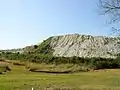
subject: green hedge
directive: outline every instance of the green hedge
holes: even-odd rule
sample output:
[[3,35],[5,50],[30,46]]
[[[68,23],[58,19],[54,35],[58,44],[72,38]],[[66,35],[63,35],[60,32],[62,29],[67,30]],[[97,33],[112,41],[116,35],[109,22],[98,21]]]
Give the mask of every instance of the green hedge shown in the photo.
[[2,53],[0,54],[0,58],[3,58],[11,60],[28,60],[32,62],[39,63],[54,64],[75,64],[82,65],[80,64],[88,66],[91,68],[98,69],[116,68],[120,68],[120,55],[117,55],[119,56],[115,59],[109,58],[101,58],[97,57],[99,58],[92,57],[94,58],[89,58],[75,57],[77,56],[71,57],[55,57],[51,55],[47,54],[28,54],[12,53],[8,52],[6,53]]

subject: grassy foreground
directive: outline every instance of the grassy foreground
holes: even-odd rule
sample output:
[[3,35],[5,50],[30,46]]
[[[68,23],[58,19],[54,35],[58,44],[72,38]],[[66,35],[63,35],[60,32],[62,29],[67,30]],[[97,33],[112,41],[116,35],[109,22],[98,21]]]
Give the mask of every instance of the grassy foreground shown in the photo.
[[0,74],[0,90],[32,90],[32,86],[34,89],[35,90],[120,90],[120,71],[119,69],[113,70],[102,70],[87,72],[83,72],[71,74],[50,74],[46,73],[32,72],[28,71],[24,66],[20,66],[12,65],[11,63],[10,68],[13,69],[9,72],[5,72],[4,74]]

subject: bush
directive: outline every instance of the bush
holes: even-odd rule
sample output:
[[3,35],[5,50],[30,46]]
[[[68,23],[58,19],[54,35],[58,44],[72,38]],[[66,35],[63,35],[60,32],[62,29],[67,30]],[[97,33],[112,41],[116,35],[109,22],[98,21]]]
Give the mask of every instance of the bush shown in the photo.
[[7,71],[11,71],[11,70],[7,64],[5,63],[0,63],[0,73],[7,72]]
[[0,61],[5,62],[6,62],[6,60],[2,58],[0,58]]
[[[120,55],[118,55],[116,59],[108,58],[104,58],[96,57],[96,58],[94,57],[90,58],[76,57],[77,56],[71,57],[59,57],[51,56],[53,55],[46,53],[48,54],[42,53],[44,54],[33,53],[35,54],[31,53],[33,54],[22,53],[24,54],[16,53],[1,53],[0,58],[5,58],[11,60],[19,60],[24,61],[22,60],[36,63],[55,64],[55,65],[64,64],[74,64],[81,65],[81,64],[85,66],[89,66],[89,68],[100,69],[111,69],[120,68]],[[15,65],[25,65],[22,63],[12,63]],[[45,48],[43,46],[43,48],[41,47],[44,52]],[[40,48],[38,47],[40,46],[36,47],[36,48]]]
[[26,65],[23,63],[17,62],[13,62],[13,65],[24,66]]

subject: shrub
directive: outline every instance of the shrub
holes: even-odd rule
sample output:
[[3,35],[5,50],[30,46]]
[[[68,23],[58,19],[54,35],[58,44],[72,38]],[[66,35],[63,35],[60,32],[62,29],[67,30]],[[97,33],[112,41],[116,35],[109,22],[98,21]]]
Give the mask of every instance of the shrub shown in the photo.
[[0,58],[0,61],[5,62],[6,60],[2,58]]
[[13,62],[13,65],[24,66],[26,65],[23,63],[17,62]]
[[7,72],[7,71],[11,71],[11,70],[7,64],[5,63],[0,63],[0,73]]
[[[115,69],[116,68],[120,68],[120,55],[118,54],[116,59],[109,58],[105,58],[95,57],[97,58],[93,57],[91,58],[75,57],[77,56],[71,57],[56,57],[52,55],[49,53],[48,52],[50,51],[47,51],[46,55],[44,52],[43,55],[41,51],[41,53],[37,53],[37,50],[36,53],[29,54],[25,53],[22,54],[18,53],[2,53],[0,56],[0,58],[5,58],[11,60],[19,60],[24,61],[22,60],[36,63],[55,64],[55,65],[64,64],[74,64],[81,65],[81,64],[85,66],[89,66],[89,68],[100,69],[107,69],[111,68]],[[12,64],[17,65],[19,65],[24,66],[25,64],[16,62]],[[45,47],[41,47],[42,52],[43,51],[47,49]],[[44,42],[48,43],[45,45],[48,45],[49,42],[47,41]],[[36,47],[38,51],[38,48],[40,48],[39,45],[38,47]]]

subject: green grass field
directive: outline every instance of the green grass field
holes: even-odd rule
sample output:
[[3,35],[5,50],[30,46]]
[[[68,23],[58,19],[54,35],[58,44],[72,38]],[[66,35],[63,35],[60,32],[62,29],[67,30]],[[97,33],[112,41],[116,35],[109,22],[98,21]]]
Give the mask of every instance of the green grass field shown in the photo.
[[120,71],[119,69],[113,70],[102,70],[90,72],[82,72],[71,74],[53,74],[43,73],[35,72],[31,72],[28,70],[23,66],[17,66],[10,64],[10,68],[13,70],[9,72],[5,72],[4,74],[0,74],[0,90],[32,90],[32,88],[33,86],[34,90],[120,90]]

